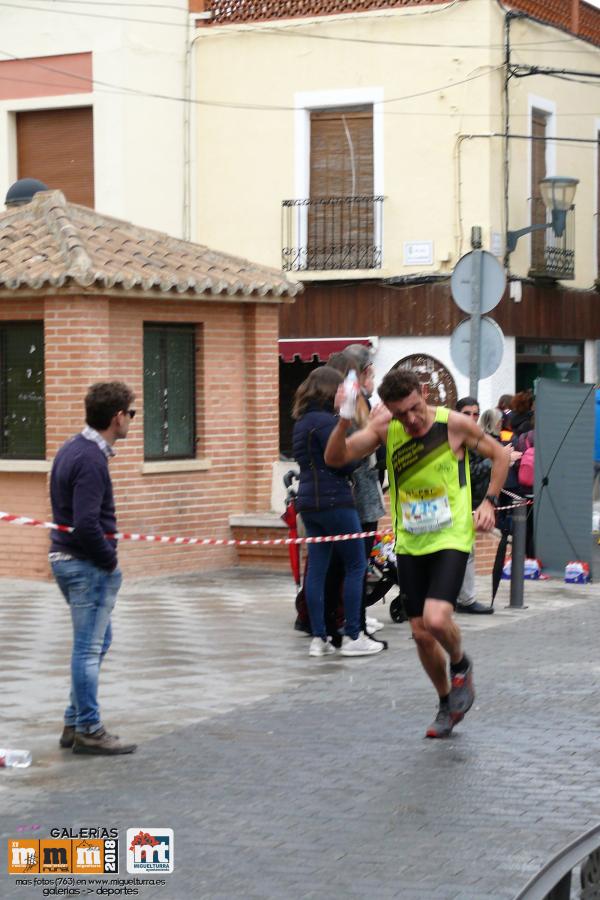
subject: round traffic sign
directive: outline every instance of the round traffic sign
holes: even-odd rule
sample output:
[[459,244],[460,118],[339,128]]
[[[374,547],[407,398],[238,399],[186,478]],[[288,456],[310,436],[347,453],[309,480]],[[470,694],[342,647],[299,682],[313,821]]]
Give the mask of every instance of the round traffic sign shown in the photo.
[[[506,277],[504,269],[496,257],[487,251],[477,251],[481,256],[481,315],[490,312],[500,301],[505,289]],[[472,310],[472,288],[474,251],[471,251],[460,258],[451,276],[451,289],[452,295],[459,308],[469,314]]]
[[[504,348],[504,336],[500,327],[494,320],[483,316],[481,320],[480,345],[480,367],[479,378],[482,379],[490,376],[497,370],[502,360]],[[470,344],[471,318],[462,321],[456,328],[451,336],[450,349],[452,359],[457,369],[466,377],[470,377]]]

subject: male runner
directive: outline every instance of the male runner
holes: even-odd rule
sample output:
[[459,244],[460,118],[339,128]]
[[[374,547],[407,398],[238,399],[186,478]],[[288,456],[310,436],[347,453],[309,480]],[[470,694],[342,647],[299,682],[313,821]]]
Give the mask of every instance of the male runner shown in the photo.
[[[328,465],[341,466],[371,453],[381,444],[386,445],[391,510],[395,535],[399,581],[406,596],[405,604],[421,663],[439,695],[439,710],[425,736],[432,738],[446,738],[474,703],[473,662],[463,653],[460,629],[452,617],[474,539],[474,529],[491,530],[494,525],[498,496],[506,479],[508,458],[501,445],[487,435],[468,417],[442,407],[429,406],[417,374],[410,370],[392,369],[383,379],[378,392],[384,406],[374,410],[366,427],[348,437],[350,403],[341,384],[336,400],[341,415],[326,447],[325,460]],[[481,504],[472,513],[467,448],[492,459],[489,490]],[[448,674],[447,655],[450,660],[450,678]]]

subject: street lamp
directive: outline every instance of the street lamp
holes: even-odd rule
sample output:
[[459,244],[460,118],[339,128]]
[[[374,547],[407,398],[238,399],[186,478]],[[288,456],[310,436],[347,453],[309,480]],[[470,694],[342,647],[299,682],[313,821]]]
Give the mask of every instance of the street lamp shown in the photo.
[[566,214],[573,206],[574,197],[579,180],[572,177],[551,176],[543,179],[539,182],[543,201],[547,209],[551,214],[551,222],[533,225],[525,228],[513,231],[507,231],[507,249],[509,253],[514,251],[518,240],[521,236],[537,231],[551,228],[557,237],[563,237],[566,225]]

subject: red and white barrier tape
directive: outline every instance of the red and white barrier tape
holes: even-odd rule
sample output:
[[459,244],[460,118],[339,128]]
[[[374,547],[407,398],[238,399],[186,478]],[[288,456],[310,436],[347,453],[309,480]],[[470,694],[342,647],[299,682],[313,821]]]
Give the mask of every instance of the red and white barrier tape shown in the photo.
[[497,511],[512,509],[521,506],[533,505],[533,499],[528,499],[509,490],[503,488],[500,494],[504,494],[514,501],[512,504],[505,506],[497,507]]
[[[291,538],[257,539],[222,539],[166,536],[162,535],[149,535],[133,533],[119,533],[105,535],[110,539],[178,545],[215,546],[262,546],[295,545],[330,542],[336,542],[383,535],[392,533],[390,529],[386,531],[368,531],[341,535]],[[0,520],[15,525],[41,527],[68,533],[75,531],[72,527],[44,521],[24,516],[0,512]],[[533,502],[511,494],[509,495],[521,501],[510,506],[499,507],[498,510],[510,509],[520,505],[528,505]]]
[[[342,535],[255,540],[241,539],[222,539],[166,536],[162,535],[149,535],[133,533],[123,533],[107,534],[106,537],[111,539],[179,545],[216,546],[276,545],[282,545],[331,542],[336,542],[380,535],[387,532],[368,531]],[[72,527],[7,513],[0,511],[0,521],[5,521],[11,524],[39,527],[69,533],[75,531]]]

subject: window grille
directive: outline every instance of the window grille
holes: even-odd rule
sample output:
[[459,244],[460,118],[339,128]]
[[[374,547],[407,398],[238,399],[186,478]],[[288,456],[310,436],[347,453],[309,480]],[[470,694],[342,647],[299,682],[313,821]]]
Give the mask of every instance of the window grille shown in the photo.
[[195,326],[163,325],[144,325],[144,454],[146,460],[195,458],[196,436],[195,409]]
[[0,457],[6,459],[45,459],[45,399],[44,376],[44,333],[42,321],[21,323],[8,323],[0,325],[0,417],[2,425],[0,439]]

